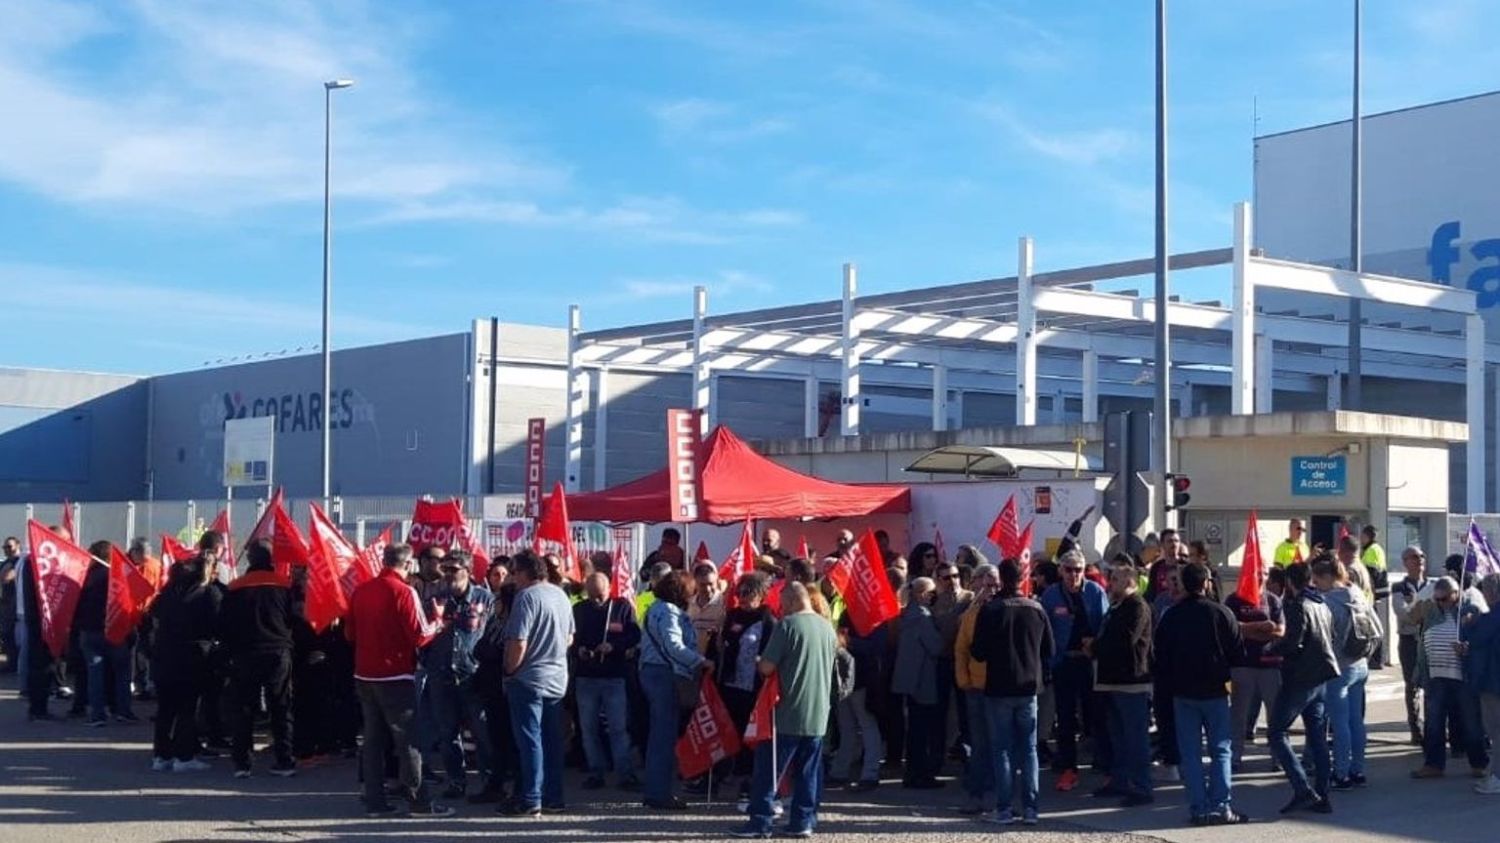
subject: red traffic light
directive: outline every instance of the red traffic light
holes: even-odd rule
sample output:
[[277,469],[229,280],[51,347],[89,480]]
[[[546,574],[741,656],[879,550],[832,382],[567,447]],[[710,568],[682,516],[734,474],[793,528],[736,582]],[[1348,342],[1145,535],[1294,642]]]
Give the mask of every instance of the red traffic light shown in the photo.
[[1173,475],[1171,481],[1172,487],[1174,491],[1179,493],[1188,491],[1191,487],[1191,482],[1190,478],[1184,475]]

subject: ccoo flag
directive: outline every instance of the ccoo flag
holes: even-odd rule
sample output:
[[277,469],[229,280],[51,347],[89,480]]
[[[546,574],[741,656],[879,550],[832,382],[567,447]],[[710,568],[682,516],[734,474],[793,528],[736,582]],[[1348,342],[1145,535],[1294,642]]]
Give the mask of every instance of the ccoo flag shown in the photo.
[[1012,494],[998,513],[987,533],[989,540],[996,545],[1003,559],[1017,559],[1020,537],[1020,529],[1016,504],[1014,494]]
[[67,650],[73,619],[86,574],[92,562],[88,552],[31,519],[28,523],[28,543],[31,549],[31,585],[35,588],[42,640],[55,658],[61,658]]
[[1252,510],[1249,516],[1240,576],[1236,591],[1238,597],[1252,607],[1259,605],[1262,599],[1262,581],[1265,575],[1265,560],[1261,548],[1256,511]]
[[879,562],[882,558],[874,533],[867,529],[864,535],[849,547],[827,573],[827,579],[844,599],[850,619],[860,635],[869,636],[879,625],[899,614],[899,605],[883,566]]

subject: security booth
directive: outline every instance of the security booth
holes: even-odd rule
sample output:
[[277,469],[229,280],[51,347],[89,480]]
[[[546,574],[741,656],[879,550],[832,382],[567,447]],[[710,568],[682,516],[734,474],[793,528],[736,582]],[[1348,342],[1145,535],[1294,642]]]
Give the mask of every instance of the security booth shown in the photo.
[[[1191,479],[1190,505],[1180,514],[1185,535],[1207,542],[1211,559],[1220,567],[1228,590],[1237,582],[1251,510],[1256,511],[1262,552],[1268,556],[1288,535],[1288,520],[1299,518],[1307,529],[1306,542],[1333,548],[1341,525],[1357,538],[1364,525],[1375,524],[1392,579],[1401,578],[1400,550],[1409,545],[1423,546],[1430,558],[1440,558],[1446,547],[1449,489],[1450,445],[1467,441],[1466,424],[1427,419],[1343,411],[1186,418],[1174,423],[1175,467]],[[1377,609],[1388,618],[1385,599],[1377,600]]]

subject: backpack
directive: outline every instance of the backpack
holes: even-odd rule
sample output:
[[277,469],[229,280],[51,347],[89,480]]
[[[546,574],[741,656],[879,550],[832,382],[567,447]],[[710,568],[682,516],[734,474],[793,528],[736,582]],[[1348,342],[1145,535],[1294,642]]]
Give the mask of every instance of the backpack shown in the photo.
[[1383,630],[1381,624],[1372,607],[1367,601],[1351,602],[1348,607],[1351,614],[1349,632],[1343,644],[1341,655],[1346,660],[1355,661],[1373,656],[1383,638]]

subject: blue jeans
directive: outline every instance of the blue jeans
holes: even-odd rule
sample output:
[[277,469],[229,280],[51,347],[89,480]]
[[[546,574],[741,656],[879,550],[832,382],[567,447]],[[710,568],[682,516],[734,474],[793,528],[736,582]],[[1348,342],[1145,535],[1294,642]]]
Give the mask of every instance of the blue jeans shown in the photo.
[[[575,685],[583,747],[589,773],[601,776],[607,768],[607,761],[612,761],[614,770],[622,777],[634,774],[628,727],[625,679],[595,678],[578,677],[575,681]],[[598,732],[602,713],[610,743],[609,756],[607,760]]]
[[429,673],[426,680],[424,704],[451,784],[466,786],[465,759],[461,736],[462,724],[467,722],[475,739],[479,769],[488,777],[493,777],[494,765],[493,751],[482,702],[471,680],[457,681],[452,676],[439,673]]
[[822,787],[822,737],[777,735],[775,764],[772,755],[772,740],[764,741],[756,746],[749,802],[747,812],[750,823],[763,830],[770,830],[773,818],[772,802],[778,783],[789,774],[791,785],[791,802],[786,812],[787,831],[798,832],[815,830],[819,797]]
[[1424,735],[1424,759],[1427,766],[1444,769],[1447,755],[1445,748],[1446,725],[1456,719],[1459,723],[1470,767],[1481,770],[1488,766],[1489,759],[1484,747],[1484,737],[1478,714],[1477,693],[1460,680],[1437,678],[1429,678],[1423,688],[1425,714]]
[[982,690],[963,690],[961,702],[966,709],[969,726],[970,753],[965,765],[963,783],[966,793],[977,800],[995,787],[995,771],[992,741],[985,711],[985,697]]
[[[1296,795],[1303,796],[1310,794],[1327,797],[1331,775],[1331,761],[1327,738],[1328,729],[1324,691],[1325,685],[1321,683],[1310,688],[1301,688],[1283,685],[1268,719],[1268,740],[1274,759],[1283,767]],[[1293,750],[1288,730],[1300,715],[1302,719],[1307,741],[1306,751],[1313,761],[1315,779],[1310,783],[1301,758]]]
[[565,749],[561,722],[562,698],[541,697],[531,689],[512,682],[505,687],[519,761],[519,770],[515,791],[515,800],[526,805],[562,806],[563,802],[563,766]]
[[678,738],[681,714],[679,710],[674,683],[674,673],[669,667],[643,663],[640,667],[640,680],[648,711],[648,729],[645,750],[645,766],[642,792],[644,799],[662,801],[671,799],[676,762],[675,747]]
[[1033,696],[1021,697],[986,697],[985,702],[991,744],[997,795],[996,808],[1002,812],[1011,811],[1014,799],[1015,772],[1019,767],[1022,809],[1026,812],[1035,813],[1039,810],[1039,768],[1036,751],[1037,731],[1037,698]]
[[130,688],[132,672],[132,648],[124,645],[119,646],[109,643],[103,632],[86,631],[80,635],[80,645],[83,652],[87,672],[89,717],[98,721],[105,718],[107,705],[112,708],[117,716],[132,715]]
[[1331,729],[1332,759],[1332,777],[1338,779],[1346,779],[1350,776],[1364,774],[1367,736],[1365,720],[1366,706],[1366,685],[1369,673],[1366,663],[1360,662],[1343,668],[1341,675],[1327,681],[1324,686],[1325,704]]
[[1152,795],[1152,782],[1150,772],[1151,759],[1149,707],[1150,695],[1144,692],[1133,693],[1110,691],[1101,694],[1107,708],[1109,738],[1113,751],[1111,775],[1116,786],[1137,795]]
[[[1227,812],[1230,807],[1231,793],[1232,734],[1229,698],[1191,699],[1178,696],[1174,698],[1174,710],[1181,774],[1192,815],[1197,816]],[[1210,759],[1206,788],[1203,764],[1203,741],[1206,734]]]

